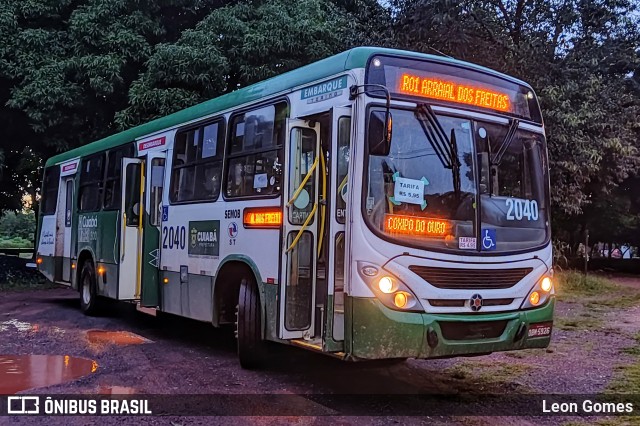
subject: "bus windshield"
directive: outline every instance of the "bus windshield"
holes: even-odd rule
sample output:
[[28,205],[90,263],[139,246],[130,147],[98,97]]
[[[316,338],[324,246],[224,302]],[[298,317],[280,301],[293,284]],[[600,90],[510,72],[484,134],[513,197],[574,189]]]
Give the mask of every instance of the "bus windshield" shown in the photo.
[[392,109],[394,135],[389,154],[385,156],[369,155],[368,162],[364,202],[365,217],[372,229],[385,238],[416,247],[465,252],[478,251],[511,252],[537,247],[547,241],[549,233],[547,171],[545,140],[540,134],[514,129],[510,132],[509,125],[484,122],[459,117],[435,115],[437,122],[447,137],[448,159],[433,141],[433,132],[424,126],[424,122],[412,109]]

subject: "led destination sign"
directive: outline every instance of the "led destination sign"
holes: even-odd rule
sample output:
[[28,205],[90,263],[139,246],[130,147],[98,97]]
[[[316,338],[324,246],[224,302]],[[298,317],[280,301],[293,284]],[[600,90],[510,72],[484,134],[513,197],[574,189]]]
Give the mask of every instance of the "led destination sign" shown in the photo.
[[446,236],[449,232],[451,226],[449,221],[437,219],[391,214],[386,214],[384,224],[384,232],[392,234],[399,234],[417,236],[442,237]]
[[[463,62],[443,63],[441,59],[430,60],[396,56],[375,55],[369,62],[365,80],[366,84],[386,86],[393,98],[433,104],[445,103],[467,109],[487,111],[513,116],[538,123],[543,123],[538,102],[530,87],[512,78],[487,69],[483,69]],[[383,98],[385,93],[375,86],[366,87],[367,95],[376,98]]]
[[431,76],[422,77],[417,75],[403,73],[398,80],[399,84],[398,91],[401,93],[458,103],[497,110],[506,112],[510,110],[510,100],[507,94],[475,86],[471,84],[461,84],[454,82]]

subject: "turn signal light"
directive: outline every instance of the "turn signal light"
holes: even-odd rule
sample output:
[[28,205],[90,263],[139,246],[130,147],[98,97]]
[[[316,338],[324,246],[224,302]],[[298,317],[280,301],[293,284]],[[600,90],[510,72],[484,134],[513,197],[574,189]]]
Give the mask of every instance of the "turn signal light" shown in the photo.
[[530,303],[535,306],[539,304],[540,300],[540,295],[537,291],[533,291],[535,292],[532,292],[529,298]]
[[551,290],[552,286],[552,282],[550,278],[548,277],[544,277],[541,282],[540,286],[543,291],[545,292],[549,292]]
[[282,211],[277,208],[246,208],[243,213],[243,223],[246,228],[279,228],[282,223]]
[[169,282],[169,280],[166,276],[164,279],[163,277],[163,282],[164,284],[168,284]]
[[399,308],[403,308],[407,305],[408,299],[407,295],[403,292],[399,292],[395,294],[394,299],[394,304]]
[[71,269],[76,269],[76,264],[74,263],[71,264]]
[[98,274],[102,275],[104,274],[106,270],[103,266],[99,266],[97,270]]
[[43,260],[40,256],[38,259],[37,257],[36,263],[40,265],[41,264],[43,263]]

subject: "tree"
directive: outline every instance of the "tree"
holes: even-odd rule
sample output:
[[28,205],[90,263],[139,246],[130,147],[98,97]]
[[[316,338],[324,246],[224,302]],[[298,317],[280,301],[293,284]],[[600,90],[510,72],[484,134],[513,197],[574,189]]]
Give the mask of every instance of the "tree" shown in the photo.
[[41,168],[44,160],[57,152],[85,144],[117,131],[114,119],[116,112],[128,107],[128,89],[143,71],[156,43],[175,41],[186,28],[192,27],[213,8],[230,3],[220,0],[0,0],[0,112],[0,124],[5,130],[0,138],[5,157],[5,166],[0,183],[0,210],[20,208],[20,201],[25,191],[36,193],[42,176]]
[[[117,115],[117,121],[121,128],[126,128],[257,82],[345,50],[357,44],[378,40],[383,31],[365,33],[365,28],[371,29],[376,25],[383,26],[384,20],[364,25],[373,10],[385,10],[372,2],[339,1],[334,4],[326,0],[305,0],[294,2],[282,0],[246,1],[214,10],[193,29],[186,30],[177,42],[158,45],[149,60],[147,70],[133,84],[129,93],[130,106]],[[346,7],[354,8],[361,3],[365,6],[360,15],[351,15]]]

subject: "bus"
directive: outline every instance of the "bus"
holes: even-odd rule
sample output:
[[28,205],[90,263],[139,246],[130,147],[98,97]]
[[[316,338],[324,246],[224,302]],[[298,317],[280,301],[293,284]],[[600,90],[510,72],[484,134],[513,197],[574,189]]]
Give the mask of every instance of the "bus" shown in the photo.
[[45,164],[36,259],[37,266],[47,279],[78,291],[82,311],[94,316],[103,298],[136,303],[138,307],[236,329],[238,354],[242,367],[255,368],[268,362],[268,346],[277,341],[347,360],[456,357],[549,346],[555,299],[550,236],[549,175],[544,126],[537,98],[529,84],[493,70],[447,57],[384,48],[358,47],[49,158]]

